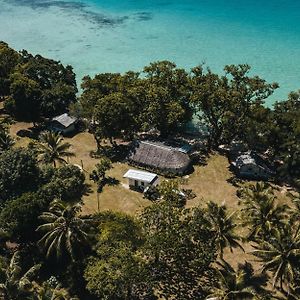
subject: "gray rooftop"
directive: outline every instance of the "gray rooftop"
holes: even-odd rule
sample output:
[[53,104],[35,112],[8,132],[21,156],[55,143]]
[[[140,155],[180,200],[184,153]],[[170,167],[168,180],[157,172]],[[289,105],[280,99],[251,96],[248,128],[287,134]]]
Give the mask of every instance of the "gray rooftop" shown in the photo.
[[152,181],[157,178],[157,174],[146,172],[144,171],[129,169],[123,177],[126,178],[136,180],[138,180],[148,183],[154,182]]
[[169,171],[172,172],[181,172],[186,169],[187,169],[191,162],[188,154],[182,152],[175,148],[165,145],[161,143],[157,143],[146,141],[138,141],[135,145],[128,157],[130,163],[145,166],[151,168]]
[[68,115],[69,114],[65,113],[61,115],[53,118],[52,121],[55,121],[61,124],[65,127],[67,128],[68,127],[77,121],[77,119]]

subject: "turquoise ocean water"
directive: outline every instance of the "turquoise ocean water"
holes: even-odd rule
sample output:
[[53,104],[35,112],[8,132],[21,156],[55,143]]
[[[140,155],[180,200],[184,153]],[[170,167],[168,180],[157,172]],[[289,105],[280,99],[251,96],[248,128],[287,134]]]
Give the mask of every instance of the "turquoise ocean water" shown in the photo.
[[285,99],[290,91],[300,89],[300,1],[290,0],[213,0],[184,1],[172,0],[0,0],[0,40],[4,40],[17,49],[25,48],[34,53],[38,53],[61,61],[74,67],[79,82],[84,74],[92,75],[102,72],[123,72],[130,69],[139,70],[151,61],[167,59],[176,62],[178,66],[188,68],[204,62],[214,71],[219,72],[227,64],[249,63],[252,67],[252,73],[257,74],[271,82],[275,81],[280,84],[280,88],[267,103]]

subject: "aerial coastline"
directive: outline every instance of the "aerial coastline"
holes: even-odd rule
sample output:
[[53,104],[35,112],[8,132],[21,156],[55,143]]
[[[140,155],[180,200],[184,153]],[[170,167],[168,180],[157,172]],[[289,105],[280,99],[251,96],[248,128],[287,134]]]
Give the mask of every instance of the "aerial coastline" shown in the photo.
[[247,63],[251,65],[253,73],[262,76],[267,80],[279,82],[280,87],[269,100],[270,104],[276,100],[285,99],[289,91],[297,89],[299,75],[297,66],[300,62],[300,26],[297,22],[299,5],[293,1],[286,2],[283,10],[280,5],[282,1],[267,1],[263,4],[247,1],[242,4],[236,5],[235,1],[225,1],[219,0],[215,3],[187,1],[183,4],[179,1],[168,2],[154,1],[135,3],[119,1],[90,1],[86,0],[70,1],[26,1],[16,0],[12,1],[0,0],[1,12],[0,40],[6,41],[16,49],[26,48],[33,53],[38,53],[61,61],[74,67],[79,82],[85,74],[93,75],[99,72],[123,72],[131,69],[137,71],[152,61],[167,59],[186,69],[204,62],[216,72],[221,72],[224,65],[229,64]]

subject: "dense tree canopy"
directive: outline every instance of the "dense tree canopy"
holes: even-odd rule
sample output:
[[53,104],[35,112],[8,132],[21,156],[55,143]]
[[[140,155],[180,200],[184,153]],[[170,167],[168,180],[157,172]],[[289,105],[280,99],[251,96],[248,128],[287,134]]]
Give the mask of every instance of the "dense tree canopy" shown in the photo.
[[75,76],[73,72],[72,67],[68,66],[64,67],[60,62],[45,58],[40,55],[33,56],[33,55],[24,50],[18,53],[12,49],[5,43],[1,43],[0,48],[0,55],[1,59],[0,68],[0,96],[8,96],[5,101],[5,107],[8,112],[17,118],[32,121],[37,121],[42,117],[50,117],[66,111],[71,102],[75,102],[77,89],[76,85]]
[[224,67],[225,75],[221,76],[214,73],[209,69],[205,71],[202,66],[192,69],[192,100],[201,121],[208,128],[212,147],[215,147],[223,143],[229,143],[235,138],[243,137],[247,121],[256,105],[263,104],[265,99],[272,94],[274,90],[279,86],[275,83],[269,84],[264,80],[257,76],[249,77],[250,65],[229,65]]
[[0,155],[0,203],[4,202],[8,199],[19,195],[27,191],[34,189],[38,182],[39,170],[36,159],[33,156],[32,152],[28,150],[20,148],[15,149],[11,149],[6,151]]
[[16,51],[8,46],[8,44],[2,41],[0,41],[0,99],[2,96],[6,96],[10,94],[10,75],[20,60],[21,59],[21,55]]
[[92,131],[98,141],[98,147],[100,144],[99,140],[104,139],[112,139],[118,137],[132,137],[135,132],[153,129],[159,130],[162,135],[166,135],[175,132],[188,121],[192,118],[192,111],[189,102],[189,77],[187,73],[184,69],[178,69],[175,64],[167,61],[162,61],[153,63],[146,67],[141,74],[133,72],[128,72],[123,75],[119,74],[97,74],[93,80],[88,76],[83,79],[82,86],[83,92],[78,105],[82,116],[90,120],[92,124]]

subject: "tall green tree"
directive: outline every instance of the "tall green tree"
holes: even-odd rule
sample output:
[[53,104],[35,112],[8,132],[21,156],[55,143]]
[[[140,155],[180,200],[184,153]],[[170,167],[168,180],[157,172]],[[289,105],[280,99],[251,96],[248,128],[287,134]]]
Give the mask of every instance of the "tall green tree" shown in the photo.
[[253,253],[259,260],[263,264],[262,271],[268,271],[272,272],[272,283],[273,287],[277,287],[288,296],[290,288],[293,284],[294,281],[296,268],[299,267],[300,251],[300,241],[299,226],[293,226],[293,224],[288,224],[280,231],[274,232],[274,235],[267,240],[263,240],[257,241]]
[[276,103],[274,109],[272,118],[271,133],[270,131],[268,142],[275,158],[282,161],[282,164],[279,169],[278,172],[280,178],[288,181],[300,187],[300,142],[299,144],[300,136],[300,91],[290,93],[288,100]]
[[221,300],[240,300],[261,299],[260,297],[267,293],[264,288],[267,284],[267,278],[266,273],[262,273],[257,275],[254,272],[253,266],[249,263],[245,261],[245,264],[239,264],[237,270],[236,270],[225,261],[222,263],[218,263],[220,267],[217,269],[217,273],[218,281],[216,286],[212,289],[212,293],[208,296],[211,298],[215,298]]
[[35,144],[35,149],[40,158],[41,161],[47,164],[52,164],[55,168],[59,162],[61,164],[66,164],[67,162],[65,159],[76,155],[70,151],[71,145],[70,143],[64,143],[63,138],[59,133],[49,132],[51,131],[46,131],[41,133],[39,140],[39,142]]
[[40,217],[43,223],[36,230],[43,235],[37,244],[44,249],[48,258],[53,256],[58,260],[64,257],[70,257],[73,261],[77,256],[82,254],[85,248],[89,246],[88,224],[90,219],[81,217],[78,215],[81,209],[80,205],[67,206],[62,202],[58,201],[54,201],[51,205],[48,212],[44,212]]
[[208,128],[210,140],[210,147],[217,148],[220,144],[229,143],[236,138],[243,138],[244,134],[245,126],[248,121],[248,116],[252,114],[252,109],[258,105],[263,104],[265,99],[272,94],[274,90],[279,86],[275,83],[269,84],[264,80],[257,76],[249,77],[250,65],[228,65],[224,67],[225,75],[220,76],[212,72],[210,69],[206,70],[201,66],[192,69],[192,76],[191,80],[192,90],[191,100],[195,108],[201,122]]
[[93,170],[90,175],[90,179],[97,183],[98,187],[98,191],[102,191],[101,190],[105,183],[106,179],[106,172],[112,168],[113,167],[112,164],[111,160],[105,157],[104,157],[102,158],[101,158],[99,163],[96,164],[96,169]]
[[6,124],[0,122],[0,153],[9,149],[14,145],[14,139],[10,136],[8,128]]
[[146,208],[140,218],[145,236],[145,243],[142,255],[148,262],[148,268],[150,273],[159,297],[167,298],[172,297],[179,299],[200,299],[204,298],[214,280],[214,276],[210,265],[215,261],[217,248],[215,241],[215,233],[210,230],[208,221],[205,217],[205,213],[202,209],[198,208],[187,210],[172,204],[168,201],[164,201]]
[[189,82],[189,78],[187,72],[183,69],[177,68],[176,64],[168,61],[158,61],[144,67],[143,74],[144,72],[146,78],[143,82],[145,93],[145,107],[142,112],[143,126],[149,129],[158,129],[163,136],[176,132],[179,128],[192,119],[192,111],[189,99],[190,95]]
[[272,188],[267,183],[259,182],[254,185],[252,185],[248,188],[244,188],[242,192],[243,203],[244,207],[242,210],[242,217],[244,225],[248,226],[249,231],[247,235],[247,239],[253,241],[262,239],[266,239],[279,230],[284,226],[284,222],[288,217],[288,205],[280,205],[277,203],[277,199]]
[[8,46],[8,44],[2,41],[0,41],[0,98],[4,96],[8,96],[10,93],[10,75],[13,71],[14,69],[17,65],[21,57],[19,53]]
[[115,139],[125,136],[128,132],[132,132],[135,122],[134,121],[134,116],[133,103],[121,93],[114,93],[103,97],[98,100],[94,109],[94,124],[92,127],[92,131],[96,140],[98,148],[100,148],[101,139],[102,140],[108,139],[112,146],[116,146]]
[[39,175],[39,170],[37,162],[32,151],[27,150],[22,148],[13,148],[4,152],[0,156],[0,203],[4,202],[8,199],[21,195],[22,193],[30,191],[35,189],[38,181]]
[[120,213],[105,212],[96,216],[99,221],[99,233],[96,238],[97,242],[95,255],[91,256],[87,265],[84,276],[87,283],[87,289],[94,295],[102,299],[148,299],[149,293],[153,296],[153,289],[151,292],[151,283],[148,272],[145,268],[146,262],[140,252],[143,239],[140,228],[135,219]]
[[9,237],[12,242],[23,243],[27,243],[30,241],[35,241],[37,237],[35,233],[36,228],[40,223],[38,218],[41,213],[47,208],[49,203],[47,198],[45,198],[43,194],[35,192],[37,193],[24,193],[20,196],[14,199],[7,201],[0,211],[0,228],[4,229],[7,233]]
[[37,122],[42,117],[51,117],[66,111],[68,107],[71,103],[75,102],[77,89],[74,73],[71,66],[64,67],[60,62],[45,58],[40,55],[34,56],[24,50],[18,54],[8,55],[8,51],[14,51],[6,45],[6,49],[2,50],[7,57],[2,68],[4,73],[5,90],[9,89],[8,97],[5,100],[5,109],[16,118]]
[[6,267],[4,280],[0,281],[0,297],[2,296],[4,300],[32,299],[32,294],[30,290],[32,286],[33,280],[36,277],[41,265],[35,265],[25,272],[23,272],[20,266],[19,256],[19,252],[15,252],[12,257],[9,263]]
[[210,223],[211,229],[216,235],[216,241],[218,248],[220,257],[223,261],[223,256],[224,250],[227,246],[231,251],[235,248],[239,248],[244,250],[240,242],[241,238],[236,233],[236,221],[234,217],[234,213],[228,214],[226,206],[219,206],[213,202],[209,202],[207,206],[207,217]]

